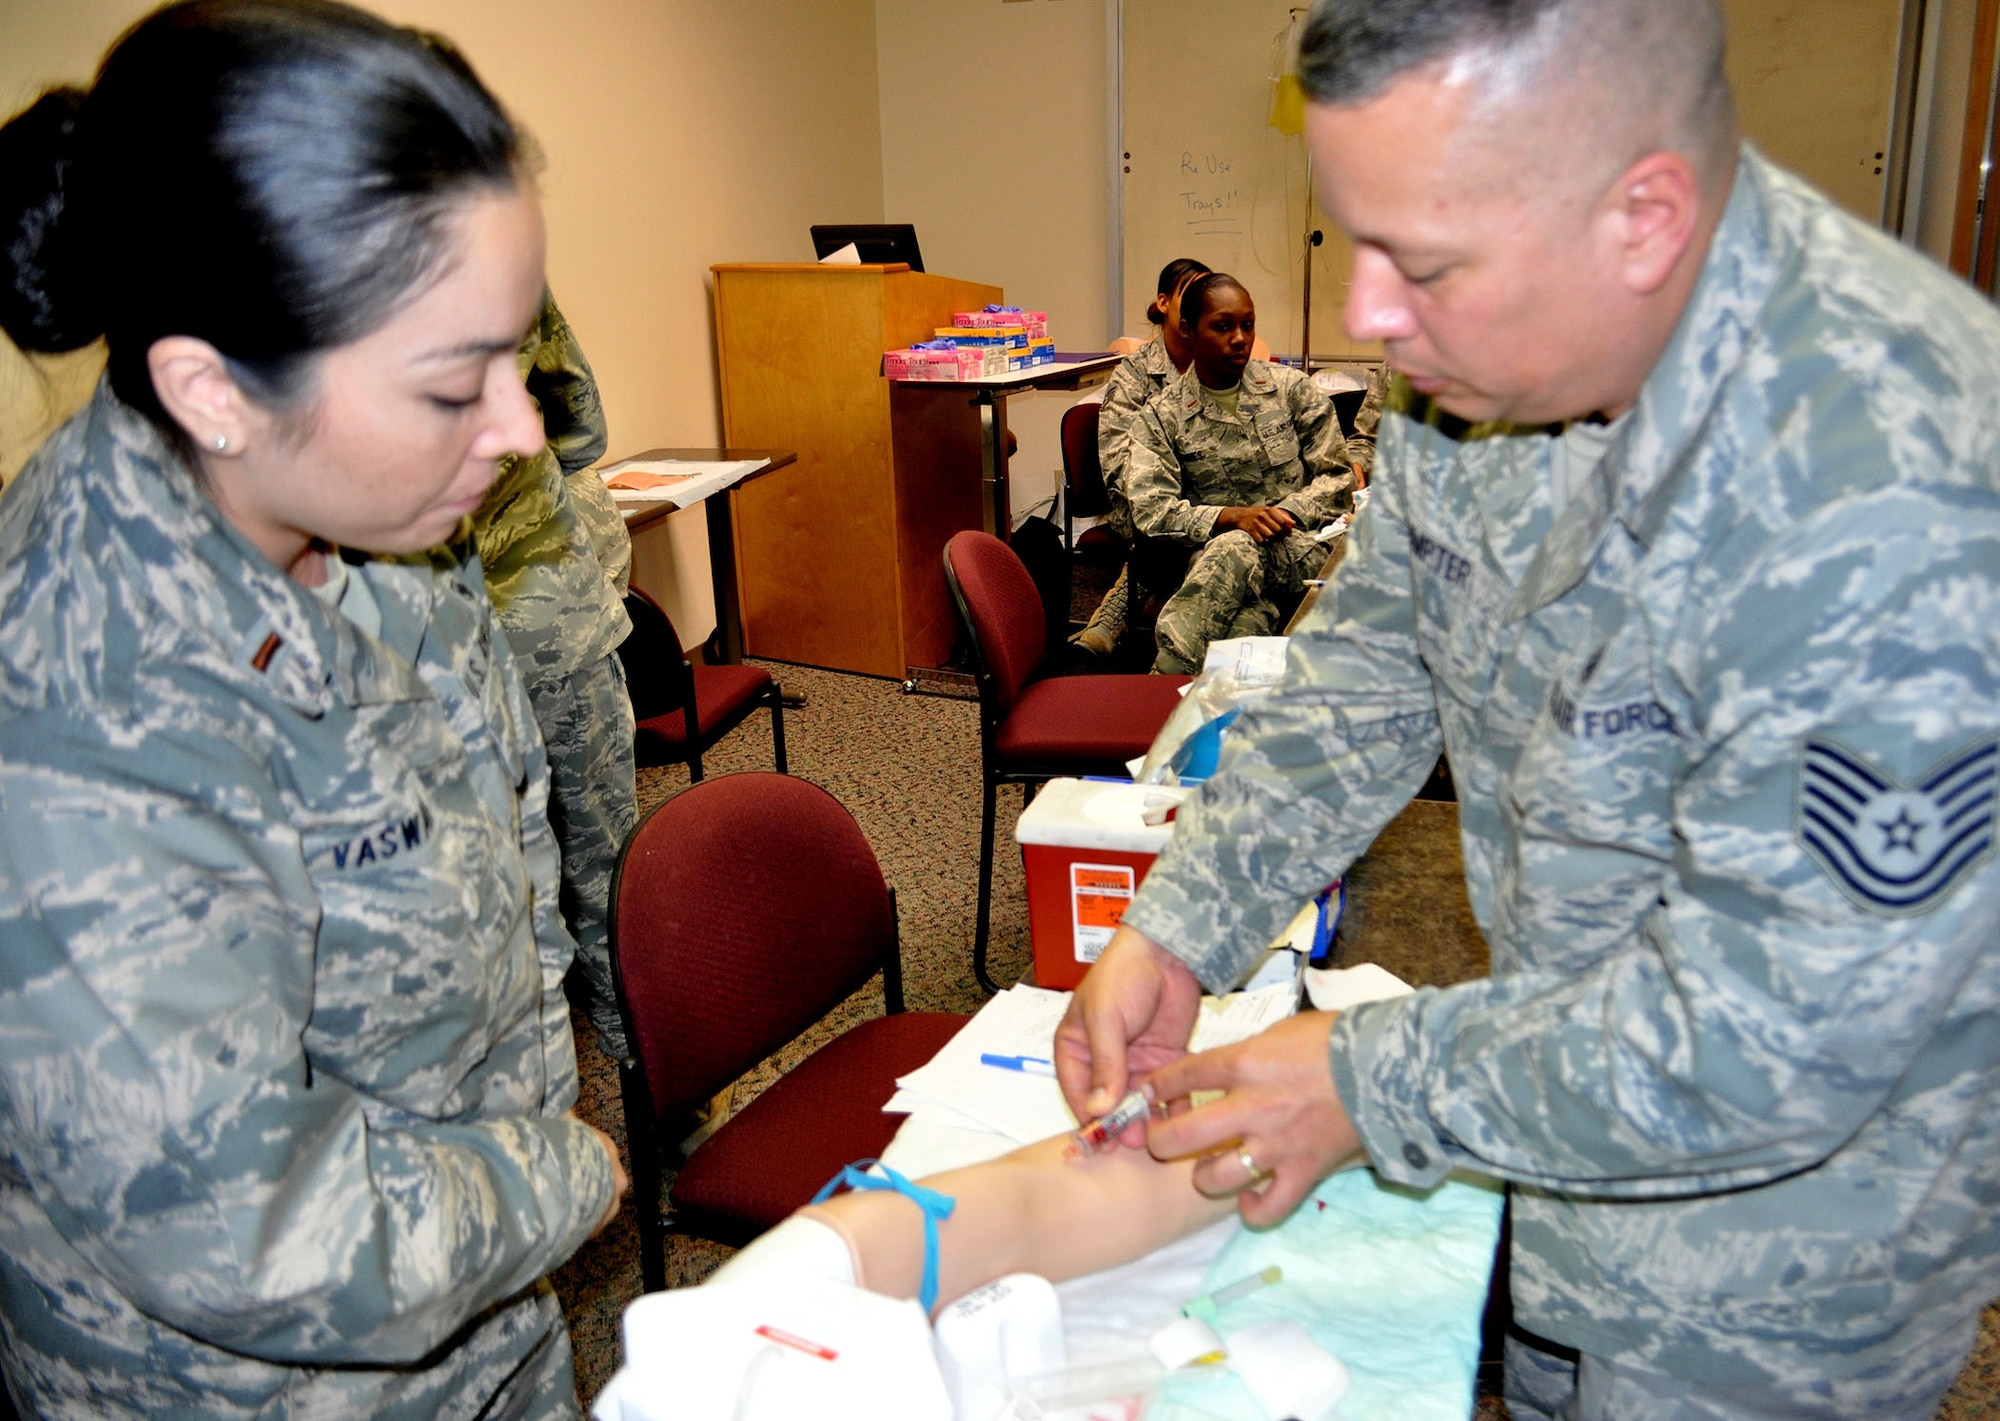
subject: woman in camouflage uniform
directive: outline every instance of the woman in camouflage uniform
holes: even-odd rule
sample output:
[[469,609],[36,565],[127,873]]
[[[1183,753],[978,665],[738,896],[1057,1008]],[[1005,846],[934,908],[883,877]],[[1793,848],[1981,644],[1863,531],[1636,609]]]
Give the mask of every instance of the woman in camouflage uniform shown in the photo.
[[1343,459],[1344,439],[1331,402],[1306,375],[1252,358],[1256,311],[1248,292],[1232,277],[1215,272],[1191,282],[1182,296],[1180,321],[1192,352],[1192,365],[1146,406],[1135,426],[1125,480],[1135,526],[1150,538],[1182,544],[1196,551],[1182,585],[1163,605],[1158,618],[1156,671],[1199,672],[1209,641],[1226,637],[1276,633],[1286,600],[1294,603],[1324,558],[1324,548],[1312,533],[1351,507],[1355,478]]
[[56,352],[107,337],[109,370],[93,401],[39,450],[0,509],[0,1356],[21,1409],[40,1416],[574,1416],[570,1344],[544,1275],[611,1216],[624,1184],[610,1141],[572,1115],[576,1068],[561,980],[574,950],[560,918],[547,758],[464,529],[505,455],[538,452],[544,437],[515,360],[544,288],[541,221],[515,129],[463,63],[357,10],[276,0],[202,0],[156,12],[113,48],[90,91],[54,90],[0,131],[0,322],[23,348]]

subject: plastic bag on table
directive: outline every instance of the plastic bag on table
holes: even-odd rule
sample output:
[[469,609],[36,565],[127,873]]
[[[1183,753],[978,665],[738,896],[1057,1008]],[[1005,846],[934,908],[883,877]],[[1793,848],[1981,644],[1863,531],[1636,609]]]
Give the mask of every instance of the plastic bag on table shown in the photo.
[[1269,693],[1283,676],[1288,637],[1240,637],[1209,644],[1203,666],[1182,701],[1161,728],[1134,778],[1141,784],[1196,784],[1207,778],[1215,768],[1221,734],[1244,708]]

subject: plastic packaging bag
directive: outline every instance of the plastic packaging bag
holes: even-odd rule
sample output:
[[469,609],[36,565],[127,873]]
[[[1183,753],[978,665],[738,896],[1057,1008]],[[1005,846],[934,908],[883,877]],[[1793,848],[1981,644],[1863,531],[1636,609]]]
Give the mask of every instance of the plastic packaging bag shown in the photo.
[[1134,779],[1140,784],[1197,784],[1214,772],[1222,733],[1243,709],[1271,692],[1284,673],[1288,637],[1237,638],[1209,644],[1202,670],[1156,737]]

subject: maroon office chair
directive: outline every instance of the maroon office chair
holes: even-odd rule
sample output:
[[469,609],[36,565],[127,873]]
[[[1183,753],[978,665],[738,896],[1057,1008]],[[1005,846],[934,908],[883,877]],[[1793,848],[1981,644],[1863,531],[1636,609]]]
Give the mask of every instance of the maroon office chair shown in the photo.
[[1040,595],[1017,555],[994,536],[968,529],[952,536],[944,551],[945,573],[972,655],[980,697],[983,787],[981,853],[973,965],[976,978],[987,991],[999,990],[986,968],[990,921],[993,845],[998,787],[1004,783],[1022,783],[1026,798],[1042,783],[1057,776],[1127,775],[1127,761],[1143,755],[1177,703],[1189,677],[1141,674],[1058,676],[1037,680],[1047,641]]
[[624,599],[633,630],[619,649],[635,714],[635,762],[640,766],[686,763],[692,782],[703,779],[702,755],[759,708],[768,706],[772,719],[775,768],[781,774],[787,770],[781,689],[767,670],[745,665],[699,666],[688,659],[668,614],[651,596],[633,584]]
[[[643,819],[622,854],[612,887],[610,945],[615,990],[631,1054],[619,1064],[638,1209],[643,1285],[649,1292],[665,1287],[664,1238],[669,1229],[740,1244],[782,1221],[849,1161],[881,1154],[901,1120],[881,1112],[896,1079],[928,1061],[968,1018],[904,1010],[895,900],[869,844],[850,814],[825,789],[788,775],[753,772],[722,776],[689,786]],[[862,1021],[792,1069],[714,1132],[680,1165],[667,1207],[661,1205],[662,1155],[693,1131],[697,1108],[827,1014],[880,969],[889,1015]]]
[[[1091,401],[1070,406],[1063,414],[1059,428],[1065,478],[1064,509],[1065,539],[1073,553],[1079,548],[1075,525],[1078,518],[1101,518],[1110,511],[1110,496],[1102,473],[1098,442],[1101,402]],[[1095,533],[1104,541],[1115,541],[1108,530],[1090,529],[1083,536],[1084,543],[1092,542]]]

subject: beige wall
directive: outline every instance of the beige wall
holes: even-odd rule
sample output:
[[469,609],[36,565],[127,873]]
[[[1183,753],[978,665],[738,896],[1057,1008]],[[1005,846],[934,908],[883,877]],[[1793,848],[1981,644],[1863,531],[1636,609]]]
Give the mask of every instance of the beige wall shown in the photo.
[[[807,259],[812,221],[914,221],[932,271],[1003,285],[1010,299],[1048,309],[1059,348],[1101,348],[1107,331],[1106,4],[1095,0],[578,0],[560,10],[528,0],[376,0],[386,14],[451,34],[543,145],[551,279],[598,370],[617,454],[657,445],[707,445],[720,436],[706,268],[714,261]],[[0,24],[0,111],[14,112],[50,81],[85,79],[111,37],[150,6],[143,0],[6,0]],[[1971,0],[1929,0],[1937,80],[1926,95],[1935,122],[1921,155],[1920,244],[1941,256],[1948,235]],[[0,474],[12,474],[46,429],[86,391],[94,366],[89,353],[32,369],[0,339]],[[698,513],[641,553],[640,577],[664,593],[691,641],[709,627]],[[1017,397],[1009,411],[1022,446],[1014,466],[1017,509],[1047,498],[1061,461],[1055,427],[1069,396]],[[1005,91],[1007,98],[978,109],[967,96]]]
[[[528,0],[371,0],[381,14],[451,35],[543,148],[550,279],[600,378],[615,454],[661,445],[709,445],[720,438],[707,268],[717,261],[810,259],[807,227],[814,221],[878,221],[883,213],[873,0],[576,0],[560,7]],[[12,114],[50,81],[85,81],[110,39],[152,5],[136,0],[6,0],[0,24],[0,108]],[[0,474],[18,467],[55,411],[74,399],[76,360],[52,390],[0,342]],[[689,599],[677,611],[690,640],[707,634],[706,562],[677,571]]]
[[[1047,311],[1058,350],[1101,350],[1107,338],[1107,241],[1105,15],[1099,0],[1048,0],[1010,5],[993,0],[875,0],[884,219],[915,223],[927,270],[1004,287],[1009,302]],[[1019,511],[1047,498],[1061,461],[1057,425],[1072,396],[1047,394],[1011,399],[1008,418],[1021,443],[1012,467],[1014,505]]]
[[1728,23],[1728,70],[1745,134],[1771,159],[1805,178],[1862,221],[1878,223],[1882,207],[1883,176],[1895,89],[1900,0],[1723,0]]

